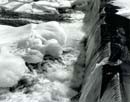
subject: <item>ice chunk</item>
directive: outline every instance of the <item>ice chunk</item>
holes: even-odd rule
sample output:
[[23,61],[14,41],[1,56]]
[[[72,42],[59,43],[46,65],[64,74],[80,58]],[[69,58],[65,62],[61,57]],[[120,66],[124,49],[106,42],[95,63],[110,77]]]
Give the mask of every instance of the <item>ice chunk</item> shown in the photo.
[[8,49],[4,48],[1,48],[0,57],[0,71],[1,69],[0,74],[0,87],[11,87],[16,84],[17,84],[17,83],[20,79],[25,73],[28,69],[27,68],[24,61],[21,57],[16,56],[8,52]]

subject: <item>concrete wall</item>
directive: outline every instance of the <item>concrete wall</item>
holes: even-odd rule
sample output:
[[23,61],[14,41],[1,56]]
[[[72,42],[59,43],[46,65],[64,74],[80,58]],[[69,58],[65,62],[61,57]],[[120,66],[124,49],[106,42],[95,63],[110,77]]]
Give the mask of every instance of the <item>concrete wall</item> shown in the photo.
[[[76,3],[78,4],[78,2],[81,1],[79,4],[80,4],[79,9],[81,9],[86,15],[84,19],[84,23],[83,30],[84,30],[86,34],[81,43],[82,43],[82,47],[80,55],[75,66],[75,70],[82,69],[83,72],[79,78],[83,80],[76,80],[79,82],[79,86],[82,85],[81,94],[79,101],[80,102],[129,102],[129,83],[129,74],[128,76],[129,71],[128,70],[129,64],[127,62],[127,67],[125,71],[124,68],[125,65],[121,64],[120,69],[121,67],[121,72],[113,75],[108,76],[110,75],[104,77],[103,74],[103,68],[106,63],[105,64],[106,59],[110,57],[110,52],[111,54],[109,43],[105,43],[109,41],[107,41],[107,31],[105,36],[102,32],[106,33],[105,32],[105,28],[101,26],[104,23],[103,20],[102,18],[101,20],[102,12],[100,11],[102,7],[101,7],[104,2],[101,0],[80,0]],[[82,5],[84,6],[82,7],[80,7],[82,3]],[[83,7],[85,7],[87,8],[85,9],[83,9]],[[104,84],[105,88],[103,86]],[[124,73],[126,74],[121,74]],[[109,81],[108,83],[106,82]],[[103,92],[101,91],[104,90]]]

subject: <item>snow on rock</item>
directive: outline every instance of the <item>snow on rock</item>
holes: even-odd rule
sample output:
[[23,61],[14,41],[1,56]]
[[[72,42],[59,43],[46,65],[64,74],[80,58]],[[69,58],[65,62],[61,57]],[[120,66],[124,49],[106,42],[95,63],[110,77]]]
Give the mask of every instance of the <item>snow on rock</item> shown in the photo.
[[49,14],[47,13],[55,14],[59,14],[58,10],[56,9],[63,6],[64,7],[71,7],[71,3],[68,1],[63,2],[55,0],[56,1],[50,0],[52,1],[46,0],[40,0],[36,2],[33,1],[35,0],[2,0],[1,2],[0,0],[0,5],[5,8],[11,10],[15,12],[20,12],[24,13],[23,12],[27,13],[40,14]]
[[[48,13],[57,14],[58,12],[55,8],[46,6],[47,5],[43,5],[43,6],[35,4],[35,2],[33,3],[28,3],[22,4],[20,2],[16,2],[21,4],[22,5],[16,5],[20,7],[16,9],[14,9],[15,5],[14,8],[12,5],[12,10],[13,8],[15,12],[23,12],[30,13],[41,14]],[[9,3],[8,5],[6,5],[9,10],[10,8],[9,7]]]
[[[23,4],[23,3],[15,1],[14,1],[4,4],[4,7],[10,10],[13,10],[15,6],[16,7],[17,7]],[[3,6],[3,5],[2,4],[2,6]]]
[[23,5],[13,11],[19,12],[32,13],[33,13],[32,7],[33,6],[29,4],[25,4]]
[[41,7],[46,6],[57,8],[60,7],[71,7],[71,2],[66,0],[59,0],[55,1],[57,0],[53,1],[41,0],[40,0],[36,2],[33,3],[38,6],[43,6]]
[[38,6],[47,6],[56,8],[60,6],[58,2],[52,2],[44,0],[35,2],[32,3]]
[[0,87],[11,87],[16,84],[17,84],[20,79],[24,75],[28,68],[26,66],[24,60],[20,57],[14,55],[8,52],[8,49],[2,47],[1,49],[0,56],[0,71],[1,69],[0,74]]

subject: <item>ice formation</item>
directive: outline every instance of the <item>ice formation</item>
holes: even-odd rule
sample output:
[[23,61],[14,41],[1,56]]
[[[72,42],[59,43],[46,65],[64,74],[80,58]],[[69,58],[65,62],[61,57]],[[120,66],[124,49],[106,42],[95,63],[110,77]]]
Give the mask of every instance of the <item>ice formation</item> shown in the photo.
[[[15,90],[16,91],[9,90],[12,92],[9,92],[1,94],[0,101],[3,102],[9,102],[7,101],[14,102],[71,102],[71,98],[76,95],[77,95],[77,92],[71,88],[71,83],[70,85],[73,75],[73,65],[72,65],[76,59],[78,55],[77,52],[67,53],[62,54],[63,50],[63,47],[66,47],[66,34],[64,30],[58,22],[53,21],[51,22],[35,24],[28,24],[24,26],[18,27],[14,27],[2,25],[0,25],[0,47],[3,46],[11,46],[11,55],[16,56],[18,56],[21,60],[21,56],[23,58],[22,60],[26,62],[27,67],[32,68],[32,70],[23,77],[31,80],[32,78],[34,82],[33,85],[29,86],[29,87],[22,85],[18,87],[12,85]],[[48,4],[48,2],[52,1],[56,1],[61,4],[59,5],[65,4],[65,2],[60,3],[61,0],[39,0],[39,2],[35,2],[31,3],[32,0],[10,0],[13,1],[6,4],[5,5],[11,9],[14,8],[13,10],[19,12],[21,9],[21,12],[26,11],[40,14],[39,13],[44,10],[49,10],[49,8],[52,12],[53,6],[55,6],[58,4],[52,3]],[[60,63],[59,59],[52,60],[45,57],[44,62],[43,59],[45,55],[50,55],[53,57],[62,57],[62,61]],[[34,8],[33,11],[31,10],[32,4]],[[20,7],[15,8],[18,4],[19,6]],[[14,65],[17,64],[16,60],[14,64]],[[11,88],[13,87],[9,86],[10,88],[8,89],[13,89]],[[28,2],[25,5],[24,2]],[[23,3],[23,5],[19,5],[19,4]],[[40,69],[38,68],[42,69],[44,70],[38,70]],[[17,1],[21,1],[22,2],[17,2]],[[55,11],[55,7],[54,8]]]
[[27,54],[21,55],[22,57],[25,61],[25,62],[32,63],[39,63],[43,61],[43,55],[40,51],[33,49],[27,49],[29,50],[25,53]]
[[[66,40],[66,36],[63,29],[60,26],[57,22],[48,22],[50,23],[32,24],[27,25],[20,27],[14,27],[2,25],[0,25],[1,26],[0,30],[1,32],[0,37],[1,35],[0,41],[1,39],[0,46],[1,50],[0,57],[0,67],[1,71],[0,76],[1,74],[0,81],[0,87],[11,87],[16,84],[17,84],[18,80],[24,75],[27,69],[25,62],[32,63],[38,63],[43,61],[43,57],[46,55],[50,55],[53,57],[60,57],[60,56],[62,53],[62,48],[64,45]],[[9,49],[8,49],[4,46],[8,46]],[[12,46],[14,46],[14,48],[10,48]]]
[[0,54],[0,71],[1,69],[0,74],[0,87],[11,87],[16,84],[17,84],[17,83],[22,77],[25,73],[26,71],[27,73],[28,68],[26,66],[24,61],[21,57],[13,55],[14,54],[9,53],[7,48],[3,48],[2,46]]
[[[53,21],[51,22],[36,24],[30,24],[20,27],[14,27],[2,25],[0,25],[1,26],[0,30],[1,32],[1,36],[0,41],[1,39],[0,45],[9,45],[11,43],[16,43],[18,49],[24,49],[26,54],[21,56],[28,62],[41,62],[45,54],[46,55],[50,55],[54,57],[60,57],[60,56],[62,53],[62,47],[65,45],[66,41],[66,35],[64,31],[57,22]],[[33,52],[34,55],[30,54]],[[30,49],[29,51],[26,49]],[[28,58],[28,61],[27,60]]]

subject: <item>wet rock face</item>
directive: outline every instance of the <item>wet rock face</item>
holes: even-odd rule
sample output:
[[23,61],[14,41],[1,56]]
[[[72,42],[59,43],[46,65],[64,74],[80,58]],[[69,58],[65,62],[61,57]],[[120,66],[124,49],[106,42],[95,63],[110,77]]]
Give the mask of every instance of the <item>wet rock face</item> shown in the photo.
[[[84,12],[85,12],[84,24],[83,29],[85,31],[86,35],[84,39],[86,39],[86,40],[82,42],[84,46],[81,52],[84,57],[85,60],[83,60],[84,66],[84,76],[82,84],[81,96],[80,97],[79,102],[107,102],[119,102],[128,102],[130,101],[129,97],[129,93],[127,88],[130,86],[128,78],[129,78],[129,63],[130,37],[130,20],[122,16],[114,14],[117,12],[118,7],[111,5],[113,4],[108,4],[108,0],[83,0],[79,1],[75,3],[75,9],[76,7],[76,3],[78,4],[77,8]],[[83,9],[83,8],[85,4],[86,4],[90,5],[85,7],[88,9]],[[126,80],[127,78],[128,82]],[[79,59],[80,61],[80,56]]]

